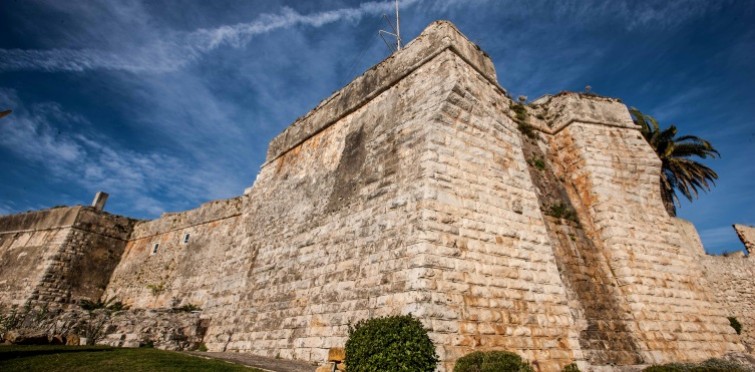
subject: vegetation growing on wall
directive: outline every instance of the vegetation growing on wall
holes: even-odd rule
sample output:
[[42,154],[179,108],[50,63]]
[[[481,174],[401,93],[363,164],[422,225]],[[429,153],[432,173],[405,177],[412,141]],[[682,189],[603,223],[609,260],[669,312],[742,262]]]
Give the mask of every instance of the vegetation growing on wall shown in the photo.
[[510,105],[510,109],[514,112],[515,116],[515,120],[518,125],[518,130],[527,137],[531,139],[538,138],[538,134],[532,125],[528,123],[528,115],[526,107],[521,103],[512,102]]
[[569,220],[571,221],[578,222],[577,213],[565,203],[561,202],[556,203],[552,204],[544,211],[546,215],[556,218]]
[[100,299],[95,301],[85,300],[80,301],[79,305],[83,310],[90,311],[101,309],[112,311],[118,311],[125,310],[126,306],[123,305],[121,301],[117,301],[116,297],[112,297],[104,302]]
[[728,317],[728,319],[732,328],[735,330],[738,335],[741,334],[742,328],[742,326],[740,322],[738,321],[736,317]]
[[162,293],[165,289],[165,285],[164,283],[161,283],[157,284],[148,284],[147,287],[150,291],[153,296],[157,296]]

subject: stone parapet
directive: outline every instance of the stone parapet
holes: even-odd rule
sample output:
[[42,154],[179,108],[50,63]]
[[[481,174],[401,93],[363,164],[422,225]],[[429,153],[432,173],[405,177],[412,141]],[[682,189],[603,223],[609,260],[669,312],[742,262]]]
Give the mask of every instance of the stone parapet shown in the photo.
[[754,253],[755,249],[755,227],[739,224],[732,225],[733,226],[738,236],[744,245],[747,252],[750,254]]
[[72,207],[61,207],[12,215],[0,216],[0,234],[4,235],[25,232],[29,232],[47,230],[69,227],[73,225],[80,211],[84,207],[78,206]]
[[570,124],[575,122],[634,129],[640,129],[634,123],[625,105],[618,99],[588,94],[572,92],[563,92],[539,102],[545,109],[545,119],[548,124],[548,130],[552,133],[557,133]]
[[197,208],[183,212],[165,213],[158,219],[138,223],[134,226],[134,230],[130,237],[131,240],[142,239],[152,236],[163,234],[170,231],[175,231],[189,228],[193,226],[201,225],[241,215],[242,197],[229,198],[231,199],[211,201],[204,204]]
[[497,85],[496,73],[492,62],[488,56],[472,43],[450,22],[438,21],[429,26],[423,33],[403,48],[372,68],[321,103],[307,114],[297,120],[279,135],[270,142],[266,161],[270,162],[325,128],[357,109],[391,87],[444,50],[449,49],[456,53],[491,82]]

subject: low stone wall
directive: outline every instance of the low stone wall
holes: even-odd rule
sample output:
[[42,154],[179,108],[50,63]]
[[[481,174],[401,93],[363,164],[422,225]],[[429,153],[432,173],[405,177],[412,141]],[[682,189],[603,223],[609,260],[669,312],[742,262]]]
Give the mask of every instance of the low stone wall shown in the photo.
[[49,309],[45,306],[19,309],[0,308],[0,315],[9,318],[0,325],[0,343],[36,345],[53,344],[65,344],[74,345],[97,344],[118,347],[153,347],[166,350],[196,350],[201,348],[204,337],[211,322],[208,318],[203,316],[201,311],[184,311],[172,309],[146,310],[141,309],[113,311],[102,308],[90,311],[85,311],[78,308],[64,309]]
[[210,320],[202,317],[201,312],[186,312],[161,309],[163,310],[134,310],[124,311],[113,314],[108,323],[105,338],[97,342],[98,344],[119,347],[153,347],[165,350],[196,350],[201,347],[206,332],[210,324]]
[[745,256],[740,253],[732,256],[701,256],[700,261],[704,269],[704,273],[712,292],[717,300],[721,303],[728,312],[728,316],[734,316],[742,325],[741,339],[750,354],[755,352],[755,259],[750,256]]

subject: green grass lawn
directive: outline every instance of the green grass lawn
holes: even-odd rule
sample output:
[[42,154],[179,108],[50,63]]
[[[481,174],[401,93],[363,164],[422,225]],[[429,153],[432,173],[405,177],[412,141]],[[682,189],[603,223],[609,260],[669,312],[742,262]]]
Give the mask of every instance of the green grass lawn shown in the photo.
[[95,346],[0,346],[0,371],[22,371],[26,372],[41,371],[105,371],[109,372],[124,371],[130,372],[153,371],[232,371],[261,372],[259,370],[218,360],[210,360],[180,353],[147,348],[136,349]]

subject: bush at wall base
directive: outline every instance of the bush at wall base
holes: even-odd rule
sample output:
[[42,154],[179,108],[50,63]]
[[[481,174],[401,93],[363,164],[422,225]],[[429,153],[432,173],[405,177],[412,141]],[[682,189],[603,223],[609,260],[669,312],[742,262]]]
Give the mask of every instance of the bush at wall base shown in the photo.
[[433,345],[420,321],[410,315],[375,318],[358,322],[354,327],[350,327],[348,339],[345,346],[345,364],[350,372],[406,371],[429,372],[435,371],[438,359]]
[[505,351],[490,351],[486,352],[474,352],[466,355],[458,360],[453,372],[532,372],[533,370],[527,361],[523,360],[520,356],[514,353]]
[[720,359],[712,358],[698,364],[690,363],[672,363],[661,365],[656,365],[643,369],[643,372],[753,372],[751,366],[745,366],[736,362]]

